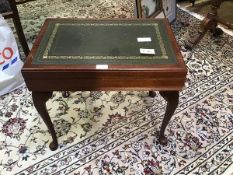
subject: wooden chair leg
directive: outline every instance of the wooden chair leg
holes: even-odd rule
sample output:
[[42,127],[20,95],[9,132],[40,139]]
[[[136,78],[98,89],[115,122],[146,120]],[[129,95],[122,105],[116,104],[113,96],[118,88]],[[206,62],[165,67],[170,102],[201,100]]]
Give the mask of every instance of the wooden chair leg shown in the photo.
[[185,48],[190,50],[196,45],[197,45],[204,36],[209,29],[213,34],[214,37],[216,37],[224,33],[223,32],[219,27],[218,29],[217,25],[219,21],[220,23],[218,15],[217,10],[220,6],[222,2],[222,0],[212,0],[211,3],[211,7],[210,11],[207,15],[202,21],[200,27],[199,31],[198,29],[198,33],[195,37],[191,37],[187,40],[185,44]]
[[9,0],[10,7],[13,13],[13,20],[16,30],[20,43],[22,46],[24,52],[27,57],[29,53],[29,48],[24,34],[23,29],[21,24],[19,15],[15,0]]
[[16,30],[20,43],[22,46],[25,56],[28,56],[29,52],[29,48],[24,34],[20,20],[17,16],[16,18],[13,18],[13,20]]

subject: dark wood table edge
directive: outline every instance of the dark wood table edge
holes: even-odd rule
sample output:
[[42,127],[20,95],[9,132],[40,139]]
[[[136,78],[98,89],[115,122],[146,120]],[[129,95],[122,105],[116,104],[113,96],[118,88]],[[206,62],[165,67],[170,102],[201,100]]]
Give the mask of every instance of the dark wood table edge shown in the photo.
[[[180,68],[186,69],[185,62],[184,64],[183,58],[180,52],[180,49],[178,45],[174,35],[170,26],[170,24],[167,19],[162,18],[150,19],[146,18],[146,19],[133,18],[129,19],[95,19],[89,18],[91,19],[73,18],[66,18],[64,19],[72,21],[74,20],[87,21],[85,20],[96,21],[145,21],[158,21],[156,20],[163,21],[166,25],[166,29],[168,34],[171,41],[171,43],[175,43],[176,44],[172,44],[173,49],[174,49],[177,61],[177,64],[174,64],[175,67]],[[44,33],[45,33],[50,21],[55,21],[61,19],[59,18],[47,18],[44,23],[36,39],[35,43],[34,43],[29,55],[28,55],[23,67],[23,70],[29,68],[35,68],[43,66],[43,64],[41,65],[32,64],[32,60],[36,52],[36,51],[40,44],[42,40]],[[152,69],[167,66],[171,66],[171,64],[151,65],[150,64],[144,65],[133,65],[127,64],[125,65],[129,67],[127,68],[133,67],[131,68],[135,67],[139,68],[145,66]],[[109,68],[112,69],[116,69],[120,67],[124,68],[124,66],[117,64],[109,64]],[[81,67],[87,69],[93,69],[93,65],[86,64],[82,64]],[[59,65],[55,64],[56,65],[46,65],[47,69],[54,67],[59,67]],[[66,69],[71,68],[72,68],[72,65],[68,65],[67,64]],[[76,69],[77,69],[78,65],[75,65]],[[64,67],[65,66],[60,66],[62,67]],[[178,67],[176,66],[179,65]]]

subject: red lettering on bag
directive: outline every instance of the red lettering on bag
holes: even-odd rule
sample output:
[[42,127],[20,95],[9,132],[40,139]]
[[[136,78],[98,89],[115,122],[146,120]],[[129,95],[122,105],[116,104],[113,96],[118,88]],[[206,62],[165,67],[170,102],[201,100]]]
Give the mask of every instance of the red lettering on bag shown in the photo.
[[[2,54],[0,51],[0,55],[2,55],[3,59],[4,60],[0,61],[0,65],[5,63],[5,60],[8,60],[12,58],[13,54],[13,49],[9,47],[7,47],[3,49]],[[8,51],[8,55],[7,53]]]
[[[13,53],[13,49],[9,47],[7,47],[3,49],[2,54],[2,55],[4,59],[9,60],[11,57],[12,59]],[[8,57],[6,54],[7,50],[10,54]]]

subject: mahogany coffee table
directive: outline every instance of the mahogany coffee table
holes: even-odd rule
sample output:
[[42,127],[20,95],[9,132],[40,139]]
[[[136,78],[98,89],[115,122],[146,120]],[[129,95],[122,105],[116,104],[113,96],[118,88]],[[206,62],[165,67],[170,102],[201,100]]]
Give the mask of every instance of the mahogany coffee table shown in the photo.
[[59,147],[55,130],[47,111],[45,103],[52,95],[52,91],[93,91],[148,90],[150,96],[154,96],[154,90],[158,91],[167,102],[166,110],[160,131],[159,140],[161,144],[166,144],[167,140],[164,134],[165,129],[178,104],[179,92],[183,88],[186,77],[186,67],[169,24],[166,19],[118,19],[114,20],[68,19],[47,19],[44,24],[22,70],[23,75],[27,86],[32,93],[33,102],[37,110],[43,119],[49,130],[53,140],[50,144],[50,149],[55,150]]

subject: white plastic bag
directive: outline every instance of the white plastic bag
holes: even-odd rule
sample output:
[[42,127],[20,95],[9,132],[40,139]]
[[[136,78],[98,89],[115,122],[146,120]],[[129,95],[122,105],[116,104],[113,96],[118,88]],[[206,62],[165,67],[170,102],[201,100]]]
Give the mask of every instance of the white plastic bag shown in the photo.
[[21,69],[23,65],[23,62],[21,61],[18,49],[17,44],[12,31],[0,13],[0,96],[10,92],[18,88],[24,84],[24,80],[21,73]]

